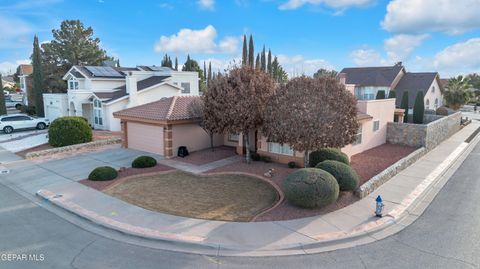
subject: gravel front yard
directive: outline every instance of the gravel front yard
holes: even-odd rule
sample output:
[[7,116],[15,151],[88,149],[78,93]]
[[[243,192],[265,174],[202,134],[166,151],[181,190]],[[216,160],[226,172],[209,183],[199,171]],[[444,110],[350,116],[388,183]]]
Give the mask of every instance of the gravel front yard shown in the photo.
[[270,184],[258,178],[242,175],[218,175],[200,176],[179,171],[141,177],[126,181],[107,189],[105,193],[135,205],[154,211],[181,216],[203,219],[233,221],[249,221],[259,213],[272,207],[279,200],[279,194]]

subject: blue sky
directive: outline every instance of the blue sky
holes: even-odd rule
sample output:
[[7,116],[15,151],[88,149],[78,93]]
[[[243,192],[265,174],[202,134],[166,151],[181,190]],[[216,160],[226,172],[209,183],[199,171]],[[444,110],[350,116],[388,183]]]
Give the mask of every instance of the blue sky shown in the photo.
[[225,69],[233,59],[238,59],[241,52],[241,35],[253,33],[257,51],[265,44],[277,55],[289,74],[311,74],[319,68],[336,69],[351,66],[387,65],[402,60],[410,71],[439,71],[443,77],[464,73],[480,72],[480,0],[270,0],[200,0],[155,1],[89,0],[78,1],[60,0],[26,0],[22,1],[0,0],[0,72],[8,72],[20,63],[28,61],[34,34],[38,35],[41,42],[47,42],[52,38],[51,29],[59,27],[61,21],[67,19],[79,19],[87,26],[93,27],[95,35],[101,39],[103,48],[111,55],[119,58],[123,66],[159,64],[164,53],[178,57],[182,64],[188,52],[194,59],[212,61],[214,68]]

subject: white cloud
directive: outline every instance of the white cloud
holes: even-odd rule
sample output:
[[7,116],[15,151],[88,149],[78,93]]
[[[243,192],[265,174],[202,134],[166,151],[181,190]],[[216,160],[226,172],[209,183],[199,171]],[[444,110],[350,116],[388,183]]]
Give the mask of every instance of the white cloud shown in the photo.
[[335,67],[327,61],[323,59],[307,59],[301,55],[288,56],[281,54],[277,56],[279,62],[283,68],[289,75],[291,77],[304,74],[307,75],[313,75],[318,69],[322,68],[334,71]]
[[387,64],[386,60],[381,57],[380,53],[373,49],[366,48],[362,48],[354,51],[350,53],[350,56],[355,64],[358,66],[372,66],[385,65]]
[[208,25],[206,28],[198,30],[194,30],[186,28],[182,29],[176,34],[169,36],[161,36],[159,41],[155,44],[154,48],[155,52],[199,53],[233,53],[237,52],[240,38],[232,37],[226,37],[217,44],[215,41],[217,34],[216,30],[212,25]]
[[198,0],[197,3],[201,9],[210,10],[214,10],[215,6],[215,1],[213,0]]
[[316,5],[324,5],[336,9],[345,9],[351,7],[361,7],[366,6],[372,4],[375,0],[290,0],[278,6],[280,10],[290,10],[297,9],[307,4]]
[[0,16],[0,48],[15,48],[29,44],[29,42],[33,42],[33,37],[30,35],[33,31],[31,26],[27,23],[22,20],[11,17]]
[[387,13],[382,23],[383,28],[391,32],[400,33],[421,33],[434,31],[443,32],[450,34],[460,34],[466,31],[480,28],[480,6],[478,0],[392,0],[387,7]]
[[30,60],[26,59],[22,60],[18,60],[14,62],[4,61],[6,62],[0,62],[0,73],[4,75],[7,75],[12,74],[16,72],[16,68],[21,64],[30,64],[31,62]]
[[428,36],[427,34],[417,35],[413,35],[399,34],[385,40],[384,44],[384,48],[387,54],[389,62],[394,63],[400,61],[404,61],[408,59],[415,48],[421,45],[421,44]]
[[445,49],[436,54],[433,61],[433,67],[437,70],[444,74],[452,75],[457,75],[462,73],[467,74],[465,73],[478,72],[480,69],[480,58],[477,56],[480,55],[480,38],[473,38],[464,42],[460,42],[445,48]]
[[212,68],[212,72],[223,72],[241,63],[241,58],[237,57],[239,58],[229,59],[223,59],[213,58],[203,59],[199,61],[199,65],[201,62],[202,69],[203,67],[203,62],[205,62],[208,69],[208,64],[211,63]]

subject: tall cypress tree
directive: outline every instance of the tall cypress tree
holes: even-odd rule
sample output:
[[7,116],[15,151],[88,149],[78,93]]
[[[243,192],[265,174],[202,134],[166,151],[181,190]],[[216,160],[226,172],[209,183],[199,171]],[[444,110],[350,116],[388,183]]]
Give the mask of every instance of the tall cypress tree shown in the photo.
[[261,55],[261,68],[265,73],[266,71],[266,53],[265,46],[264,44],[263,49]]
[[248,59],[247,42],[246,35],[244,34],[243,42],[242,57],[242,65],[247,65]]
[[178,59],[179,58],[175,57],[175,70],[178,71]]
[[1,73],[0,75],[0,89],[1,93],[0,94],[0,115],[6,115],[7,113],[5,101],[5,97],[3,92],[2,75]]
[[405,91],[402,96],[401,105],[400,109],[401,108],[405,110],[404,121],[404,123],[408,123],[408,114],[409,100],[408,91]]
[[423,91],[418,91],[415,101],[413,109],[413,123],[419,124],[423,124],[424,118],[425,107],[424,106],[424,96]]
[[254,68],[255,58],[254,49],[254,45],[253,38],[252,34],[250,34],[249,43],[248,60],[249,66],[252,68]]
[[261,69],[260,58],[260,54],[257,54],[255,64],[255,69],[261,70],[259,69]]
[[41,59],[41,55],[38,38],[35,34],[34,38],[33,49],[32,59],[33,71],[33,87],[32,89],[35,94],[35,107],[37,116],[44,117],[43,94],[43,75]]
[[271,51],[269,48],[268,55],[267,68],[268,74],[272,75],[272,58]]
[[208,71],[207,84],[210,83],[210,82],[212,78],[211,62],[209,62]]
[[207,83],[207,74],[206,63],[204,60],[203,73],[205,83]]

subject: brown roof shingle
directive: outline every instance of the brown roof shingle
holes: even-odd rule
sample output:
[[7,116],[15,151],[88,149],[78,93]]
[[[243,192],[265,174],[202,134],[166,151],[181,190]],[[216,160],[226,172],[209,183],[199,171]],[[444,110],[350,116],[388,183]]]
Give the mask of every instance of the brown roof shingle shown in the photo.
[[20,67],[20,71],[21,75],[29,75],[33,73],[33,66],[30,64],[21,64]]
[[359,86],[389,87],[390,87],[397,76],[403,68],[403,66],[399,64],[393,66],[371,67],[366,67],[344,68],[339,72],[346,74],[346,84],[355,84]]
[[195,100],[200,100],[200,96],[173,96],[175,97],[162,98],[161,100],[130,108],[126,109],[113,113],[114,117],[119,118],[132,118],[148,120],[161,121],[166,121],[185,120],[192,119],[188,112],[188,108],[191,103]]

